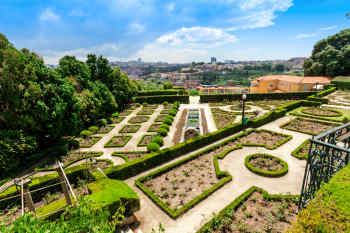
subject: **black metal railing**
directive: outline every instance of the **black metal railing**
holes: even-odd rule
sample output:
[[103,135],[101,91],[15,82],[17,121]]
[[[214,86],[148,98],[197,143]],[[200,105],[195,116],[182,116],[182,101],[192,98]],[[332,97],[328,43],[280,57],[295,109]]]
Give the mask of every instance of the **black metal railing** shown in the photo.
[[308,202],[314,198],[315,193],[320,187],[322,183],[327,183],[332,176],[338,171],[344,167],[349,163],[350,155],[350,123],[333,129],[310,139],[310,146],[307,160],[299,204],[299,209],[304,208],[308,203]]

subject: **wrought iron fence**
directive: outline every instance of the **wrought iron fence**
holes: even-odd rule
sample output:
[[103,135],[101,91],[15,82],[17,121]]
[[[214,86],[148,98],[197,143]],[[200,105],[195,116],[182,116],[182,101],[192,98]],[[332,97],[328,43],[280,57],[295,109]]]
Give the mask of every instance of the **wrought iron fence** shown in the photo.
[[304,208],[308,203],[308,202],[314,198],[315,193],[320,187],[322,183],[327,183],[332,176],[338,171],[344,167],[349,163],[350,155],[350,123],[333,129],[310,139],[310,146],[308,156],[307,164],[305,168],[305,172],[303,182],[299,204],[299,209]]

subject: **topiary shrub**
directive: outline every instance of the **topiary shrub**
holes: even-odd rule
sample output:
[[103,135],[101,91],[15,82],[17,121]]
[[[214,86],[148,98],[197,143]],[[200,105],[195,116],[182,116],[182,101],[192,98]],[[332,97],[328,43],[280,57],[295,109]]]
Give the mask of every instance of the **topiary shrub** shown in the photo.
[[158,144],[161,148],[164,144],[163,137],[159,136],[156,136],[152,138],[152,143],[155,143]]
[[95,133],[100,129],[96,126],[91,126],[87,129],[90,131],[94,133]]
[[166,124],[162,124],[161,123],[160,128],[165,128],[168,132],[170,130],[170,126]]
[[142,105],[140,103],[136,103],[136,107],[140,107]]
[[166,117],[163,121],[163,123],[169,125],[169,126],[173,124],[172,123],[173,121],[171,119],[167,118]]
[[146,106],[148,106],[148,104],[149,103],[145,102],[141,105]]
[[163,103],[164,106],[167,106],[168,104],[167,100],[166,102],[165,100]]
[[164,137],[167,136],[168,132],[165,128],[159,128],[157,132],[162,136]]
[[343,119],[343,123],[347,123],[349,120],[347,116],[346,115]]
[[153,143],[153,142],[147,145],[147,151],[150,152],[156,152],[160,150],[160,146],[156,143]]
[[169,111],[169,115],[174,116],[176,116],[177,112],[177,110],[173,109]]
[[107,118],[107,122],[108,124],[112,124],[113,123],[113,119],[114,118],[111,117]]
[[115,113],[113,113],[112,116],[114,118],[118,118],[119,117],[119,113],[117,112]]
[[107,120],[105,119],[101,119],[97,121],[97,124],[100,126],[106,126],[107,124]]
[[86,138],[87,138],[92,135],[92,132],[88,130],[83,130],[80,134],[81,137]]

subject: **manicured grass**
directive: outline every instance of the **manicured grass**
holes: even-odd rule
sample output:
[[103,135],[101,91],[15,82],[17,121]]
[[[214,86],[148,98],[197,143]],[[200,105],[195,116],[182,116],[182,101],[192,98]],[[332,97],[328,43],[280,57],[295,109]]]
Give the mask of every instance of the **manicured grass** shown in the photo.
[[114,147],[123,147],[130,141],[132,137],[130,136],[113,136],[104,146],[105,148]]
[[350,232],[350,203],[349,199],[350,195],[350,165],[347,166],[334,175],[330,180],[328,184],[324,184],[316,194],[314,200],[310,201],[306,208],[299,213],[296,221],[291,228],[286,231],[286,233],[319,232],[319,233],[334,232]]
[[345,123],[349,121],[350,119],[350,110],[343,109],[327,108],[325,109],[328,109],[336,111],[340,113],[342,115],[340,116],[331,117],[327,116],[317,116],[303,113],[304,110],[309,108],[305,107],[300,107],[290,112],[291,116],[292,115],[304,117],[322,120],[340,122]]
[[52,202],[47,205],[45,205],[37,209],[36,210],[37,216],[40,218],[45,217],[43,216],[49,214],[54,213],[65,207],[66,207],[66,199],[64,197],[60,199]]

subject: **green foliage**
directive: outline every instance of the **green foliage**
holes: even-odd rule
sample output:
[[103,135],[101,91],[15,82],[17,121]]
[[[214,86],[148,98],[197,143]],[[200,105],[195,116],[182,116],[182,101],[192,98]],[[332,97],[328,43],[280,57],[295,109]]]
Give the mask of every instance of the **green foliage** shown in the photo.
[[347,29],[325,39],[321,40],[315,44],[311,57],[306,60],[304,64],[305,75],[318,76],[327,76],[331,77],[340,76],[345,76],[350,74],[350,29]]
[[166,90],[174,88],[173,87],[173,86],[172,82],[167,82],[163,84],[163,88]]
[[169,103],[166,101],[164,101],[163,104],[165,106],[167,106]]
[[169,114],[168,117],[167,115],[163,121],[163,123],[169,125],[169,126],[172,125],[174,118],[173,120],[173,116],[172,118]]
[[158,134],[164,137],[166,137],[168,133],[168,130],[165,128],[159,128],[157,131]]
[[[87,129],[90,131],[94,133],[95,133],[100,129],[96,126],[91,126]],[[82,134],[83,132],[85,133],[87,132],[85,132],[83,130]]]
[[112,114],[113,119],[114,118],[118,118],[119,117],[119,113],[117,112],[116,112]]
[[81,137],[86,138],[87,138],[92,135],[92,132],[88,130],[83,130],[80,134]]
[[296,223],[294,223],[292,227],[285,232],[288,233],[317,232],[350,232],[350,204],[349,200],[350,192],[350,165],[348,165],[333,176],[328,183],[321,186],[320,190],[316,192],[315,198],[309,202],[306,208],[299,212]]
[[166,124],[162,124],[161,123],[160,128],[165,128],[168,132],[170,130],[170,126]]
[[159,136],[156,136],[152,138],[152,143],[155,143],[158,144],[161,148],[164,144],[163,137]]
[[140,103],[142,103],[146,101],[150,103],[151,104],[160,104],[166,101],[170,103],[172,103],[176,101],[178,101],[182,103],[187,104],[189,103],[189,96],[187,95],[157,95],[153,96],[138,96],[134,98],[134,101]]
[[100,126],[106,126],[107,124],[107,120],[105,119],[101,119],[97,121],[97,124]]
[[154,142],[153,142],[147,145],[147,151],[150,152],[156,152],[160,150],[160,148],[159,144],[158,144]]

